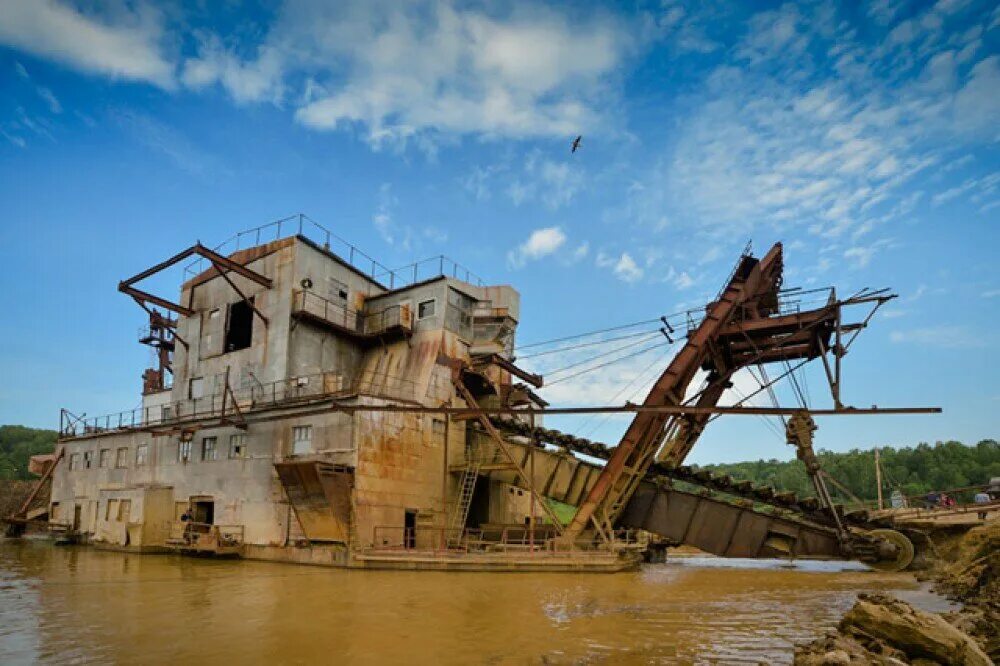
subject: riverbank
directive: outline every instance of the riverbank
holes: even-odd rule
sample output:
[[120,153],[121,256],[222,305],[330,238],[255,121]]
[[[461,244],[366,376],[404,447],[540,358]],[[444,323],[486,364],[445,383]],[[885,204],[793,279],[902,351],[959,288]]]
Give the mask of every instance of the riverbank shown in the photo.
[[933,581],[935,590],[962,605],[959,610],[940,614],[922,611],[888,594],[861,594],[854,607],[845,614],[836,631],[796,650],[794,663],[799,666],[829,666],[851,664],[925,664],[988,665],[1000,660],[1000,521],[995,520],[960,535],[940,538],[936,544],[937,558],[923,577]]

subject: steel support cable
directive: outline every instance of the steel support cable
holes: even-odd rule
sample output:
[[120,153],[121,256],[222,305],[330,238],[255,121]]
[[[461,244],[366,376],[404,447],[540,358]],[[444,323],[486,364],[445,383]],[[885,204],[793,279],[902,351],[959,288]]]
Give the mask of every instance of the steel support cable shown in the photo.
[[[762,375],[759,380],[750,367],[747,368],[748,371],[762,389],[766,389],[773,406],[777,407],[779,404],[775,393],[773,389],[773,385],[769,380],[765,369],[762,364],[758,364],[758,369]],[[784,417],[779,415],[779,419],[782,429],[786,428],[786,423]],[[784,437],[783,431],[780,436]],[[743,399],[750,399],[748,396]]]
[[672,334],[674,327],[681,328],[685,326],[695,327],[704,319],[704,314],[699,312],[696,319],[691,317],[692,310],[672,313],[656,319],[644,320],[622,325],[579,334],[516,346],[515,351],[554,344],[565,341],[589,337],[599,334],[632,328],[639,326],[653,324],[660,326],[666,319]]
[[[747,400],[755,396],[766,389],[766,387],[762,387],[749,394],[743,399],[730,407],[739,407]],[[773,380],[769,380],[767,386],[771,386],[778,381],[784,378],[787,374],[787,371]],[[716,413],[709,418],[708,422],[714,421],[714,420],[723,415],[723,413]],[[804,359],[795,366],[796,368],[800,367],[809,361],[811,359]]]
[[651,319],[632,323],[598,330],[585,333],[522,345],[516,347],[515,351],[525,349],[554,344],[565,341],[579,339],[599,334],[632,328],[643,325],[656,324],[661,323],[659,319]]
[[[610,414],[603,415],[599,417],[595,414],[589,417],[581,425],[578,430],[581,438],[592,434],[601,428],[610,419]],[[607,402],[612,404],[634,383],[639,379],[648,374],[660,360],[660,356],[656,356],[651,360],[649,364],[612,396]],[[631,401],[634,396],[651,381],[655,379],[654,377],[648,377],[638,384],[636,388],[626,401]],[[597,423],[584,434],[584,430],[588,423],[592,422],[596,417],[598,419]]]
[[587,342],[546,351],[538,352],[518,357],[518,360],[523,360],[548,355],[556,354],[581,348],[597,346],[623,340],[649,335],[651,331],[641,331],[639,332],[591,342]]
[[608,356],[651,340],[662,335],[658,332],[654,333],[648,334],[643,338],[627,344],[619,346],[607,352],[592,356],[584,360],[575,362],[570,364],[544,373],[546,375],[554,375],[576,367],[590,363],[594,360]]
[[[780,437],[784,438],[785,434],[766,416],[760,414],[760,417],[768,428],[769,429]],[[734,386],[732,389],[736,394],[742,398],[747,398],[744,393]]]
[[808,405],[805,396],[799,384],[795,373],[791,368],[790,364],[785,358],[784,365],[789,372],[789,376],[793,388],[793,392],[800,404],[805,409]]
[[626,355],[566,376],[552,381],[546,382],[546,386],[550,386],[582,375],[639,355],[653,349],[669,345],[669,342],[661,342],[644,348]]

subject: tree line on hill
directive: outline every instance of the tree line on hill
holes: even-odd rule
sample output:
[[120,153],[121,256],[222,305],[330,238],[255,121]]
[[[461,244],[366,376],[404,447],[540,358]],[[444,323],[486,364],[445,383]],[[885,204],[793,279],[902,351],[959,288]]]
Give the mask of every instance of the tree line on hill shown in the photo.
[[51,453],[54,449],[58,433],[53,430],[38,429],[17,425],[5,425],[0,427],[0,480],[25,480],[35,478],[28,471],[28,460],[33,455]]
[[[985,439],[970,447],[957,441],[921,443],[914,447],[894,448],[879,448],[884,490],[888,506],[888,491],[897,489],[907,496],[922,496],[929,492],[984,485],[992,478],[1000,477],[1000,445],[995,439]],[[772,459],[725,464],[706,465],[702,467],[718,474],[727,474],[736,479],[752,481],[756,484],[769,485],[781,491],[793,491],[803,497],[816,495],[801,460],[783,461]],[[875,500],[877,496],[876,474],[873,450],[853,449],[842,453],[820,450],[818,454],[823,470],[850,490],[854,495],[863,500]],[[835,488],[830,489],[836,495],[845,496]]]

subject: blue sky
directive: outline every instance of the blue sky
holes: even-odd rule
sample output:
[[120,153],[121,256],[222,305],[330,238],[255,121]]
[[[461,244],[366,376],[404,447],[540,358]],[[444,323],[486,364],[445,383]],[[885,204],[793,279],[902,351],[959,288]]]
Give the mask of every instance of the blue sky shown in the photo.
[[[522,294],[521,342],[526,344],[697,307],[715,294],[748,238],[760,252],[779,239],[785,243],[787,286],[893,287],[900,295],[860,338],[845,361],[844,401],[858,406],[941,405],[942,416],[821,418],[818,445],[831,449],[997,436],[998,217],[1000,213],[1000,11],[987,2],[753,3],[631,3],[586,6],[576,3],[341,2],[223,3],[0,1],[0,422],[54,427],[60,405],[93,415],[135,407],[147,351],[134,342],[143,313],[114,289],[120,280],[198,240],[213,246],[236,232],[301,210],[392,267],[444,252],[492,282],[514,284]],[[658,348],[544,390],[551,402],[565,405],[641,399],[641,389],[673,350]],[[793,455],[766,418],[730,417],[713,422],[690,459],[699,462]],[[552,419],[550,424],[614,443],[625,426],[621,419]],[[530,359],[524,364],[548,372],[634,340]],[[830,405],[818,366],[806,374],[812,406]],[[583,134],[582,150],[570,155],[570,141]]]

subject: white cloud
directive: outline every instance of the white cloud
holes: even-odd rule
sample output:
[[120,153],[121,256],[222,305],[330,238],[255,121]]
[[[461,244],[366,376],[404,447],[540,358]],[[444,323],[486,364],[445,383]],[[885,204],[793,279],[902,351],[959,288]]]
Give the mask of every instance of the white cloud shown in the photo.
[[377,205],[372,217],[372,223],[381,238],[389,245],[399,245],[403,250],[410,251],[412,238],[412,230],[408,227],[401,227],[394,222],[393,213],[398,201],[392,192],[391,184],[383,183],[379,188]]
[[565,234],[559,227],[540,228],[532,232],[527,240],[516,248],[508,253],[508,264],[513,268],[523,267],[529,260],[536,260],[552,254],[565,244],[567,238]]
[[890,340],[894,343],[905,343],[944,348],[975,348],[987,346],[984,337],[975,334],[965,327],[944,325],[928,327],[898,330],[890,333]]
[[256,58],[252,61],[244,62],[234,52],[227,50],[217,36],[205,34],[200,41],[198,57],[185,60],[181,80],[188,87],[198,89],[217,83],[223,87],[237,103],[243,103],[264,101],[279,102],[283,94],[284,57],[276,48],[265,46],[260,48]]
[[624,56],[627,44],[622,28],[610,17],[596,17],[585,22],[573,21],[557,12],[532,5],[517,5],[500,16],[469,8],[460,8],[446,2],[419,2],[404,6],[386,2],[354,3],[324,8],[296,3],[285,14],[267,43],[294,59],[316,68],[329,90],[296,111],[298,121],[313,129],[360,128],[376,147],[387,141],[404,141],[420,132],[495,135],[512,137],[569,136],[601,122],[599,94],[606,91],[608,78]]
[[[995,119],[1000,113],[1000,56],[962,64],[959,52],[978,38],[978,29],[951,33],[940,27],[945,7],[915,13],[914,21],[901,23],[879,44],[872,45],[844,12],[832,4],[786,4],[776,10],[754,15],[746,35],[708,75],[700,91],[685,99],[672,134],[677,137],[666,156],[652,165],[646,177],[629,187],[627,205],[615,215],[659,231],[658,220],[669,218],[673,231],[694,230],[695,240],[707,248],[724,238],[770,228],[780,235],[797,226],[824,237],[851,237],[854,241],[894,223],[913,220],[917,182],[941,173],[932,166],[961,162],[971,149],[1000,138]],[[869,12],[890,24],[905,2],[878,2]],[[871,259],[861,248],[851,254],[857,264]],[[986,197],[978,205],[990,206]]]
[[36,91],[40,97],[44,100],[53,114],[58,114],[62,113],[62,108],[61,104],[53,92],[49,89],[42,86],[36,87]]
[[695,281],[686,271],[682,271],[676,278],[674,283],[677,289],[684,290],[694,285]]
[[174,88],[174,67],[165,55],[162,45],[165,39],[162,14],[150,5],[140,2],[133,7],[121,4],[99,17],[52,0],[0,0],[0,44],[60,62],[81,71],[105,75],[126,80],[143,81],[165,88]]
[[608,255],[602,251],[598,253],[594,263],[601,268],[610,268],[613,274],[619,279],[628,283],[633,283],[639,281],[644,275],[644,271],[628,252],[622,252],[617,258]]

